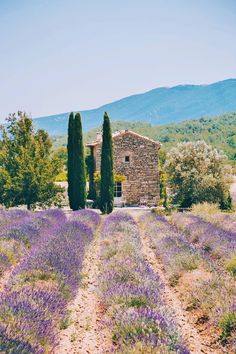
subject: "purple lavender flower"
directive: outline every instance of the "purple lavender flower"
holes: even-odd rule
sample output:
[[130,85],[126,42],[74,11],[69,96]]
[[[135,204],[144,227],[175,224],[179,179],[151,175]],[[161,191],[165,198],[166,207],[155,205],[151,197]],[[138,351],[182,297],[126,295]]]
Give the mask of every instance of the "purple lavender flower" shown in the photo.
[[88,225],[93,228],[97,227],[100,223],[101,222],[101,218],[99,214],[96,212],[92,210],[86,209],[82,210],[76,211],[71,215],[71,220],[79,221],[84,223]]
[[123,352],[126,352],[127,348],[133,347],[140,342],[150,348],[158,348],[164,352],[189,353],[176,332],[173,319],[166,308],[162,297],[163,285],[159,277],[150,267],[143,257],[141,250],[141,243],[140,236],[137,224],[130,215],[120,212],[116,212],[108,216],[102,227],[102,239],[101,254],[103,258],[103,271],[100,277],[101,298],[106,306],[110,315],[110,324],[112,328],[114,344]]
[[5,225],[4,236],[4,242],[18,242],[18,244],[25,244],[25,237],[30,248],[25,254],[25,259],[17,266],[12,275],[5,291],[0,297],[0,321],[3,325],[0,329],[0,349],[14,353],[44,353],[46,348],[52,348],[57,342],[57,332],[58,324],[64,318],[67,303],[75,293],[80,281],[80,274],[86,247],[93,238],[94,233],[89,225],[79,221],[67,221],[63,212],[55,210],[36,213],[31,213],[23,220],[13,225]]

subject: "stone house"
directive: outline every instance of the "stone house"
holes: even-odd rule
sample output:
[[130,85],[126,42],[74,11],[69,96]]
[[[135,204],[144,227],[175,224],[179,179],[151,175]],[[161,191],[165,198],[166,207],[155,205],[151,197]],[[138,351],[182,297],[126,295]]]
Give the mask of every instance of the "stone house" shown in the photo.
[[[123,176],[123,181],[115,181],[115,205],[158,205],[160,189],[159,184],[158,159],[158,152],[161,145],[160,143],[129,130],[125,130],[123,131],[119,131],[113,134],[114,169],[115,175],[119,175]],[[102,138],[100,133],[97,133],[97,137],[95,141],[86,145],[91,150],[91,154],[94,154],[96,169],[96,171],[100,171],[101,153]]]

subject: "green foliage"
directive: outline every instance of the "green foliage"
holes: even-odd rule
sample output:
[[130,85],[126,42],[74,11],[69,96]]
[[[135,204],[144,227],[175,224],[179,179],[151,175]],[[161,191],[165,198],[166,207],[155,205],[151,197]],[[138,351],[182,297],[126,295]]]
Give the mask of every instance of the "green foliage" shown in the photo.
[[[113,131],[129,129],[140,134],[161,142],[162,144],[162,151],[167,152],[179,142],[183,142],[203,140],[214,147],[224,152],[232,163],[236,163],[236,152],[235,148],[236,140],[236,112],[219,115],[216,117],[207,117],[191,120],[184,121],[180,123],[175,123],[164,125],[156,125],[154,126],[149,123],[143,122],[137,122],[115,121],[111,122],[111,126]],[[95,139],[98,128],[95,128],[85,133],[84,138],[86,142],[92,141]],[[66,136],[59,136],[54,138],[53,141],[54,146],[66,146]]]
[[56,177],[62,168],[61,162],[56,156],[52,156],[51,151],[51,142],[48,135],[45,131],[41,130],[34,131],[32,119],[22,112],[18,112],[18,115],[13,114],[8,117],[6,126],[1,127],[0,154],[0,204],[4,204],[6,207],[10,207],[22,205],[27,205],[28,210],[37,206],[44,207],[54,205],[59,205],[61,200],[62,188],[54,183]]
[[169,183],[172,193],[174,203],[178,204],[182,207],[190,207],[194,204],[201,203],[205,201],[212,203],[218,203],[221,205],[223,196],[228,195],[229,191],[229,187],[232,180],[231,171],[230,167],[225,164],[227,160],[225,156],[206,144],[204,141],[199,141],[195,143],[180,143],[168,153],[165,166],[169,179]]
[[233,255],[231,258],[226,261],[225,266],[226,270],[230,272],[233,276],[236,276],[236,255]]
[[100,196],[100,200],[99,202],[101,211],[108,214],[112,212],[113,208],[114,196],[114,182],[113,159],[113,150],[112,135],[110,123],[110,120],[106,112],[105,112],[104,116],[103,129],[102,145],[101,160],[101,179]]
[[229,312],[228,314],[227,312],[221,320],[220,324],[221,330],[220,341],[223,343],[227,343],[227,342],[231,337],[235,331],[236,329],[236,314],[233,312]]
[[226,192],[228,193],[222,193],[222,195],[220,199],[219,206],[221,210],[232,210],[233,206],[232,198],[229,191]]
[[68,195],[70,208],[73,209],[75,208],[74,197],[75,184],[74,175],[74,114],[75,113],[71,112],[69,117],[68,128],[68,137],[67,152],[68,156],[67,161],[67,169],[68,189]]
[[86,200],[86,183],[85,168],[84,151],[82,131],[82,127],[80,114],[77,112],[75,116],[72,112],[69,117],[68,134],[68,143],[67,147],[68,155],[68,162],[67,166],[68,176],[68,194],[70,207],[72,210],[76,210],[85,208]]
[[160,202],[166,210],[168,207],[168,202],[167,185],[167,175],[165,171],[164,165],[166,160],[166,154],[164,151],[160,151],[159,154],[159,170],[160,188]]
[[87,155],[86,158],[86,163],[87,173],[89,177],[89,186],[88,199],[90,199],[94,201],[96,201],[97,196],[95,184],[95,179],[94,181],[95,175],[94,177],[95,171],[95,160],[93,147],[90,151],[90,155]]
[[67,172],[64,170],[63,170],[56,176],[55,181],[58,182],[65,182],[67,179]]

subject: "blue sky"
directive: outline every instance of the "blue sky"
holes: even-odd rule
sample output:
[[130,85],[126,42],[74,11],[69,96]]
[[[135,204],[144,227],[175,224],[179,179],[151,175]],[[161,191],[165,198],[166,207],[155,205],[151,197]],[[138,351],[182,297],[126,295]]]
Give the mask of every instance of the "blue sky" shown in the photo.
[[93,108],[116,99],[162,86],[191,83],[196,84],[213,82],[236,76],[236,0],[64,0],[0,0],[0,121],[9,113],[20,109],[31,113],[33,117],[54,114],[73,110]]

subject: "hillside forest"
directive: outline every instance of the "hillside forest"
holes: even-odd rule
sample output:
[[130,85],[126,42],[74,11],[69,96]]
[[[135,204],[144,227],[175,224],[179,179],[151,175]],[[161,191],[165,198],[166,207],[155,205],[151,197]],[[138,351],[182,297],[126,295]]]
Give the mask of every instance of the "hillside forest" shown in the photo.
[[[179,142],[185,142],[203,140],[208,144],[225,153],[232,165],[236,165],[236,112],[226,113],[222,115],[214,117],[204,117],[194,120],[187,120],[181,123],[162,125],[154,125],[144,122],[111,121],[112,131],[114,132],[118,130],[128,129],[158,141],[162,142],[162,151],[167,152]],[[66,153],[62,147],[66,148],[67,136],[63,135],[64,136],[56,136],[52,137],[54,150],[58,153],[60,157],[66,157]],[[98,127],[84,133],[84,138],[85,142],[93,141],[96,137],[96,132],[102,128]]]

